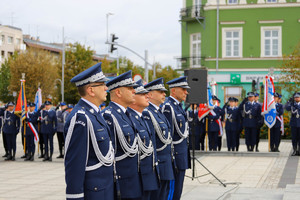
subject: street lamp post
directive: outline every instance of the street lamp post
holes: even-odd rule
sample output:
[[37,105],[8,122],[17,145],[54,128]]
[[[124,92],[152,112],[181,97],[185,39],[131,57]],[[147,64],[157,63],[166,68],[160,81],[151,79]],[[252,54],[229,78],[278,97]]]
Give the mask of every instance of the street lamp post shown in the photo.
[[113,13],[107,13],[106,16],[106,32],[107,30],[106,37],[106,42],[108,42],[108,19],[110,15],[113,15]]
[[63,103],[64,101],[64,73],[65,57],[65,43],[64,32],[64,28],[63,26],[62,33],[63,42],[62,53],[62,74],[61,85],[62,101]]

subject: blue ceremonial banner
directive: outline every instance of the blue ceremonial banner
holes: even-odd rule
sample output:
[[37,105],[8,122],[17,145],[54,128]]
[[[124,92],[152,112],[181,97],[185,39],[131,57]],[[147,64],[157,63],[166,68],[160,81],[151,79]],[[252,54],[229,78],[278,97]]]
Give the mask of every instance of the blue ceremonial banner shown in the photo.
[[273,78],[270,76],[266,76],[265,79],[264,100],[262,110],[262,114],[264,114],[265,121],[264,119],[264,121],[266,125],[270,128],[272,128],[274,125],[276,121],[276,109],[274,97],[275,89],[273,81]]
[[212,98],[211,88],[209,87],[209,83],[207,87],[207,92],[208,104],[208,108],[213,108],[214,107],[213,103]]
[[42,99],[41,90],[39,87],[38,89],[35,96],[35,102],[34,102],[36,106],[35,107],[35,111],[36,113],[42,104]]

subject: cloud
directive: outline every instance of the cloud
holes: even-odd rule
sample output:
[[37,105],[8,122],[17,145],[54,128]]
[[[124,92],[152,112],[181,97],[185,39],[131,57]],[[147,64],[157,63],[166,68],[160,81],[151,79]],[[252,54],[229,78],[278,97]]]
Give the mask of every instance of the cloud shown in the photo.
[[[57,0],[25,0],[17,0],[13,1],[7,0],[3,0],[0,9],[0,15],[1,23],[11,25],[11,18],[15,26],[22,28],[23,33],[29,33],[34,36],[39,35],[42,41],[51,42],[62,42],[62,27],[65,27],[65,33],[68,42],[78,41],[95,49],[97,53],[102,54],[107,53],[106,36],[106,13],[114,13],[108,19],[108,29],[110,33],[115,33],[119,38],[118,42],[130,48],[144,56],[144,51],[148,49],[149,55],[149,59],[152,63],[154,56],[156,62],[160,62],[163,66],[168,65],[175,67],[176,63],[174,57],[181,55],[181,39],[179,17],[179,12],[182,5],[182,1],[166,0],[98,0],[63,0],[65,1]],[[142,65],[145,63],[130,52],[119,48],[119,55],[127,57],[137,64]]]

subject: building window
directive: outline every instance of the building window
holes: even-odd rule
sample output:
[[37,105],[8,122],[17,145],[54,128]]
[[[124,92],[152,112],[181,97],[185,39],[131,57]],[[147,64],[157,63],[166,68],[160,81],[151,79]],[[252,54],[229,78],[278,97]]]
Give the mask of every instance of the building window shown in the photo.
[[228,0],[228,4],[238,4],[238,0]]
[[194,7],[193,5],[192,17],[200,17],[202,2],[202,0],[193,0],[193,3]]
[[191,40],[191,53],[190,55],[191,59],[191,63],[192,67],[201,67],[201,33],[195,33],[197,34],[193,34],[190,36]]
[[2,35],[1,38],[2,44],[6,43],[5,42],[5,35]]
[[240,99],[242,95],[242,87],[225,87],[224,94],[225,92],[224,98],[224,102],[227,102],[229,97],[237,97],[235,98]]
[[13,44],[13,37],[8,36],[8,42],[7,40],[8,44]]
[[267,3],[277,3],[277,0],[266,0]]
[[281,47],[282,40],[281,37],[281,27],[261,27],[261,57],[280,57],[282,56]]
[[242,28],[223,28],[222,31],[222,57],[242,57]]
[[21,39],[17,38],[16,41],[16,45],[18,45],[18,47],[21,43]]

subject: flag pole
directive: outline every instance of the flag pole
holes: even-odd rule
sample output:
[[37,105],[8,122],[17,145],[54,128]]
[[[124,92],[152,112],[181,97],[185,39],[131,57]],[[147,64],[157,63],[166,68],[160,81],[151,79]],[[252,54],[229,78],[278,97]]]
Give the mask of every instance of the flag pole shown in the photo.
[[268,149],[270,153],[270,128],[268,126]]
[[208,144],[208,118],[206,118],[206,132],[205,139],[206,143],[205,141],[206,145],[206,150],[207,152]]
[[[21,87],[23,87],[24,100],[24,104],[23,106],[23,101],[20,102],[22,102],[22,106],[21,107],[25,106],[24,107],[25,113],[26,116],[25,103],[26,103],[25,100],[25,73],[22,73]],[[24,136],[23,134],[24,140],[24,156],[26,153],[26,123],[24,119],[22,119],[23,121],[23,130]],[[23,117],[21,114],[21,118]]]

